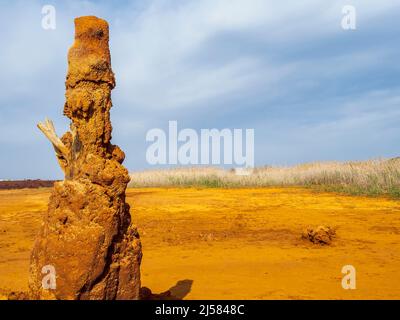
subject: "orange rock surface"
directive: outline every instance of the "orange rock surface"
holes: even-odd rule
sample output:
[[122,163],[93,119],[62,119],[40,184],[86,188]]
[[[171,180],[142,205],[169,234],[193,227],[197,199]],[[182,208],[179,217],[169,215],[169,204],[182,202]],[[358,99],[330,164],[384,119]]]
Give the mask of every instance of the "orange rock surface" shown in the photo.
[[[125,200],[125,190],[130,179],[127,171],[122,165],[125,156],[120,147],[110,144],[112,128],[110,119],[111,91],[115,85],[114,75],[111,68],[108,25],[106,21],[92,16],[75,18],[75,41],[68,54],[68,72],[66,82],[66,98],[64,114],[71,119],[71,131],[66,133],[55,145],[58,160],[65,174],[65,181],[55,183],[50,199],[47,213],[32,252],[30,271],[30,293],[33,299],[135,299],[139,298],[140,276],[141,246],[137,230],[131,223],[130,209]],[[43,289],[42,284],[42,267],[52,265],[56,272],[56,289]]]
[[[173,298],[184,299],[400,299],[400,201],[388,199],[346,196],[332,193],[316,193],[302,188],[274,188],[240,189],[152,188],[128,189],[126,193],[128,203],[135,208],[132,222],[137,224],[144,250],[141,279],[142,285],[158,295],[169,290]],[[0,190],[0,296],[6,297],[9,291],[26,291],[30,251],[42,216],[46,211],[50,189],[26,189],[22,190]],[[336,236],[330,245],[321,246],[301,238],[302,232],[307,226],[328,225],[335,228]],[[345,290],[342,286],[342,268],[346,265],[353,265],[356,269],[356,290]]]

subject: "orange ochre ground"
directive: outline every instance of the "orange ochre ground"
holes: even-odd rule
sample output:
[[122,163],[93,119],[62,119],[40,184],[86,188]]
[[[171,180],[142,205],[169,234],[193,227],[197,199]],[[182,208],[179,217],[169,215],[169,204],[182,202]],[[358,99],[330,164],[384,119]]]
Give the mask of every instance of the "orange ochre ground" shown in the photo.
[[[381,198],[353,197],[329,193],[317,193],[307,189],[298,188],[220,189],[174,188],[127,189],[127,199],[130,204],[134,223],[138,225],[143,245],[142,284],[157,294],[170,290],[175,297],[186,299],[400,299],[400,201]],[[23,291],[27,289],[30,251],[47,205],[50,189],[0,190],[0,297],[5,298],[6,293],[12,291]],[[308,226],[328,225],[336,229],[337,237],[330,246],[318,246],[301,239],[301,233]],[[342,289],[342,269],[343,265],[353,265],[356,269],[356,290],[346,290]]]

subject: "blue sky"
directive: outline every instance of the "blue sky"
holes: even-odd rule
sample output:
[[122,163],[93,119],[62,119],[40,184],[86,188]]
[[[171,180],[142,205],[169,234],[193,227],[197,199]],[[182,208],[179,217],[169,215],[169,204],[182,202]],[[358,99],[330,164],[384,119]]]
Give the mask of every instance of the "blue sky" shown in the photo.
[[[67,51],[73,40],[73,18],[82,15],[95,15],[106,19],[110,25],[110,43],[113,67],[118,84],[113,93],[113,143],[120,145],[127,155],[125,164],[131,171],[150,168],[144,155],[149,144],[145,139],[146,132],[153,128],[168,129],[168,120],[177,120],[179,128],[244,128],[253,128],[255,132],[255,165],[289,165],[302,162],[332,160],[356,160],[399,156],[400,120],[400,40],[400,1],[381,0],[333,1],[206,0],[202,1],[29,1],[0,1],[0,38],[2,42],[0,54],[0,179],[47,178],[61,178],[62,174],[50,145],[35,126],[46,117],[53,119],[60,135],[68,129],[68,119],[62,116]],[[347,4],[354,5],[357,11],[357,29],[348,31],[341,29],[342,7]],[[56,7],[57,30],[43,30],[41,9],[46,3]]]

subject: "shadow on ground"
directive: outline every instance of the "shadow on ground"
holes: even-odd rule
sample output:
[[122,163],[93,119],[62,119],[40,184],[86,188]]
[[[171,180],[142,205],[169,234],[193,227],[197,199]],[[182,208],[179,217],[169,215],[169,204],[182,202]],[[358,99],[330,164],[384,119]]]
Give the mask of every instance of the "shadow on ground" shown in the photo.
[[140,291],[140,299],[143,300],[183,300],[190,292],[194,280],[186,279],[179,281],[172,287],[166,291],[159,294],[152,293],[150,289],[146,287],[142,287]]

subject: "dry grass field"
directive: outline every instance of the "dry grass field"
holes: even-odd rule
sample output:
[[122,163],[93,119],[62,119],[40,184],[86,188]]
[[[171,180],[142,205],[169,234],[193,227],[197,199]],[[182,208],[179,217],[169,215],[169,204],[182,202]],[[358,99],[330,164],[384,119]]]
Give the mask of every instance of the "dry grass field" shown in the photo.
[[[131,188],[126,191],[134,221],[138,225],[143,244],[142,285],[150,288],[156,294],[170,289],[174,297],[181,299],[400,299],[400,201],[387,198],[340,195],[334,193],[316,192],[311,189],[294,187],[276,188],[163,188]],[[42,213],[46,210],[50,189],[0,190],[0,297],[10,291],[22,291],[27,289],[29,257],[34,238],[40,224]],[[337,236],[330,246],[319,246],[301,239],[302,229],[321,224],[336,228]],[[345,290],[341,287],[342,266],[352,264],[357,270],[357,289]]]
[[319,190],[340,192],[353,195],[384,195],[396,198],[400,198],[400,157],[392,159],[380,159],[365,161],[335,162],[324,162],[306,163],[293,166],[272,166],[258,167],[251,171],[247,171],[248,175],[237,174],[234,170],[226,170],[214,167],[195,167],[189,168],[185,167],[166,170],[151,170],[132,173],[131,187],[162,187],[185,186],[217,187],[226,188],[257,187],[286,186],[304,186]]

